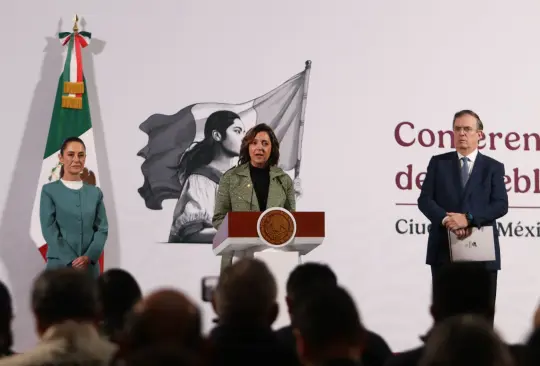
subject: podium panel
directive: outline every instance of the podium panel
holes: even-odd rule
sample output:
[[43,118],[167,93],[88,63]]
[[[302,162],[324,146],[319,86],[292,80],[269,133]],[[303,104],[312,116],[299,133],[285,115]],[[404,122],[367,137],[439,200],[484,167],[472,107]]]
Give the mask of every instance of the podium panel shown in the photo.
[[290,320],[285,299],[286,295],[286,282],[290,273],[301,261],[301,256],[297,253],[280,251],[273,248],[254,253],[254,257],[266,263],[274,275],[277,285],[277,300],[279,307],[279,312],[272,328],[277,329],[290,324]]
[[[232,212],[228,213],[213,240],[213,250],[215,255],[222,255],[227,253],[243,251],[254,252],[260,251],[269,248],[259,236],[257,229],[257,224],[260,216],[274,209],[269,209],[264,212]],[[280,249],[283,251],[290,251],[305,255],[317,247],[323,242],[325,235],[325,218],[323,212],[291,212],[296,222],[296,232],[293,241],[288,245]]]
[[[278,291],[279,314],[273,325],[275,329],[290,323],[285,300],[286,292],[286,282],[290,273],[301,261],[301,256],[310,252],[323,242],[325,234],[324,212],[290,212],[280,208],[271,208],[263,212],[232,212],[228,213],[213,240],[213,251],[215,255],[230,258],[224,261],[232,263],[241,258],[256,258],[266,263],[276,279]],[[222,267],[229,264],[222,261]]]

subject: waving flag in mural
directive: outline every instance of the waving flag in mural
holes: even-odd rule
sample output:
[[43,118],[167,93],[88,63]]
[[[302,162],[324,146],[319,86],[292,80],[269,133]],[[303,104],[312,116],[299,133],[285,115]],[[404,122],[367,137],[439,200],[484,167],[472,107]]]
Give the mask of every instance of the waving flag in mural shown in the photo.
[[[145,159],[141,167],[144,178],[143,186],[138,190],[148,209],[161,210],[163,200],[177,199],[174,215],[168,242],[182,243],[201,242],[192,240],[197,232],[214,230],[211,223],[212,219],[215,195],[221,175],[235,164],[239,153],[241,140],[247,130],[259,123],[265,123],[273,128],[280,143],[280,167],[286,171],[294,171],[295,178],[299,178],[305,112],[311,62],[307,60],[305,69],[266,94],[251,100],[238,104],[206,102],[193,104],[185,107],[173,115],[153,114],[139,128],[148,135],[148,143],[137,155]],[[204,243],[212,243],[210,238]]]

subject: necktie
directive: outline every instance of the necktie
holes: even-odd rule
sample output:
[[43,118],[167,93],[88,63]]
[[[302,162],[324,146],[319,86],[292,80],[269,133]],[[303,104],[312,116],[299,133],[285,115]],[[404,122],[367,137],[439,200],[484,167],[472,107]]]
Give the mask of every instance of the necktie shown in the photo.
[[462,162],[461,173],[461,177],[462,187],[465,187],[469,177],[469,163],[468,165],[469,159],[470,158],[464,157],[461,158]]

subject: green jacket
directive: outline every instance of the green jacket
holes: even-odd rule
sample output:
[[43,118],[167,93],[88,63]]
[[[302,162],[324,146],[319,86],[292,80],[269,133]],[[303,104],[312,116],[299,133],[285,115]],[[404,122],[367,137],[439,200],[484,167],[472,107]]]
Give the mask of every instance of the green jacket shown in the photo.
[[[212,224],[217,230],[228,212],[235,211],[260,211],[259,205],[250,175],[248,163],[233,168],[224,173],[220,181],[217,193]],[[294,185],[291,177],[280,168],[273,165],[270,169],[270,181],[267,208],[276,207],[280,207],[292,211],[296,210],[295,194]]]
[[48,245],[47,252],[47,269],[70,266],[72,261],[79,257],[84,255],[88,256],[91,262],[88,267],[88,271],[95,277],[99,277],[99,265],[98,261],[103,251],[108,234],[108,222],[103,200],[103,193],[98,187],[84,183],[81,189],[75,190],[67,187],[59,180],[44,185],[41,192],[40,213],[41,227],[44,239]]

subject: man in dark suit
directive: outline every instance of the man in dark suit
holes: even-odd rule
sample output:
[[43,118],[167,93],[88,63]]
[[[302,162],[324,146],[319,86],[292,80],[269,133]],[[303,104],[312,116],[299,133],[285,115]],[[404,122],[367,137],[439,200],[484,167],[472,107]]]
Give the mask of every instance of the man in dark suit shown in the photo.
[[433,156],[428,165],[427,172],[418,201],[419,210],[432,222],[429,234],[426,263],[431,266],[432,276],[434,277],[443,264],[450,262],[448,230],[452,230],[460,239],[469,236],[473,227],[491,226],[494,232],[496,260],[491,262],[485,262],[484,268],[491,273],[492,299],[495,303],[497,280],[497,272],[501,267],[498,234],[496,220],[504,216],[508,210],[508,197],[504,182],[505,170],[503,164],[478,152],[478,145],[483,132],[483,123],[474,111],[464,110],[455,114],[453,122],[454,140],[457,151]]

